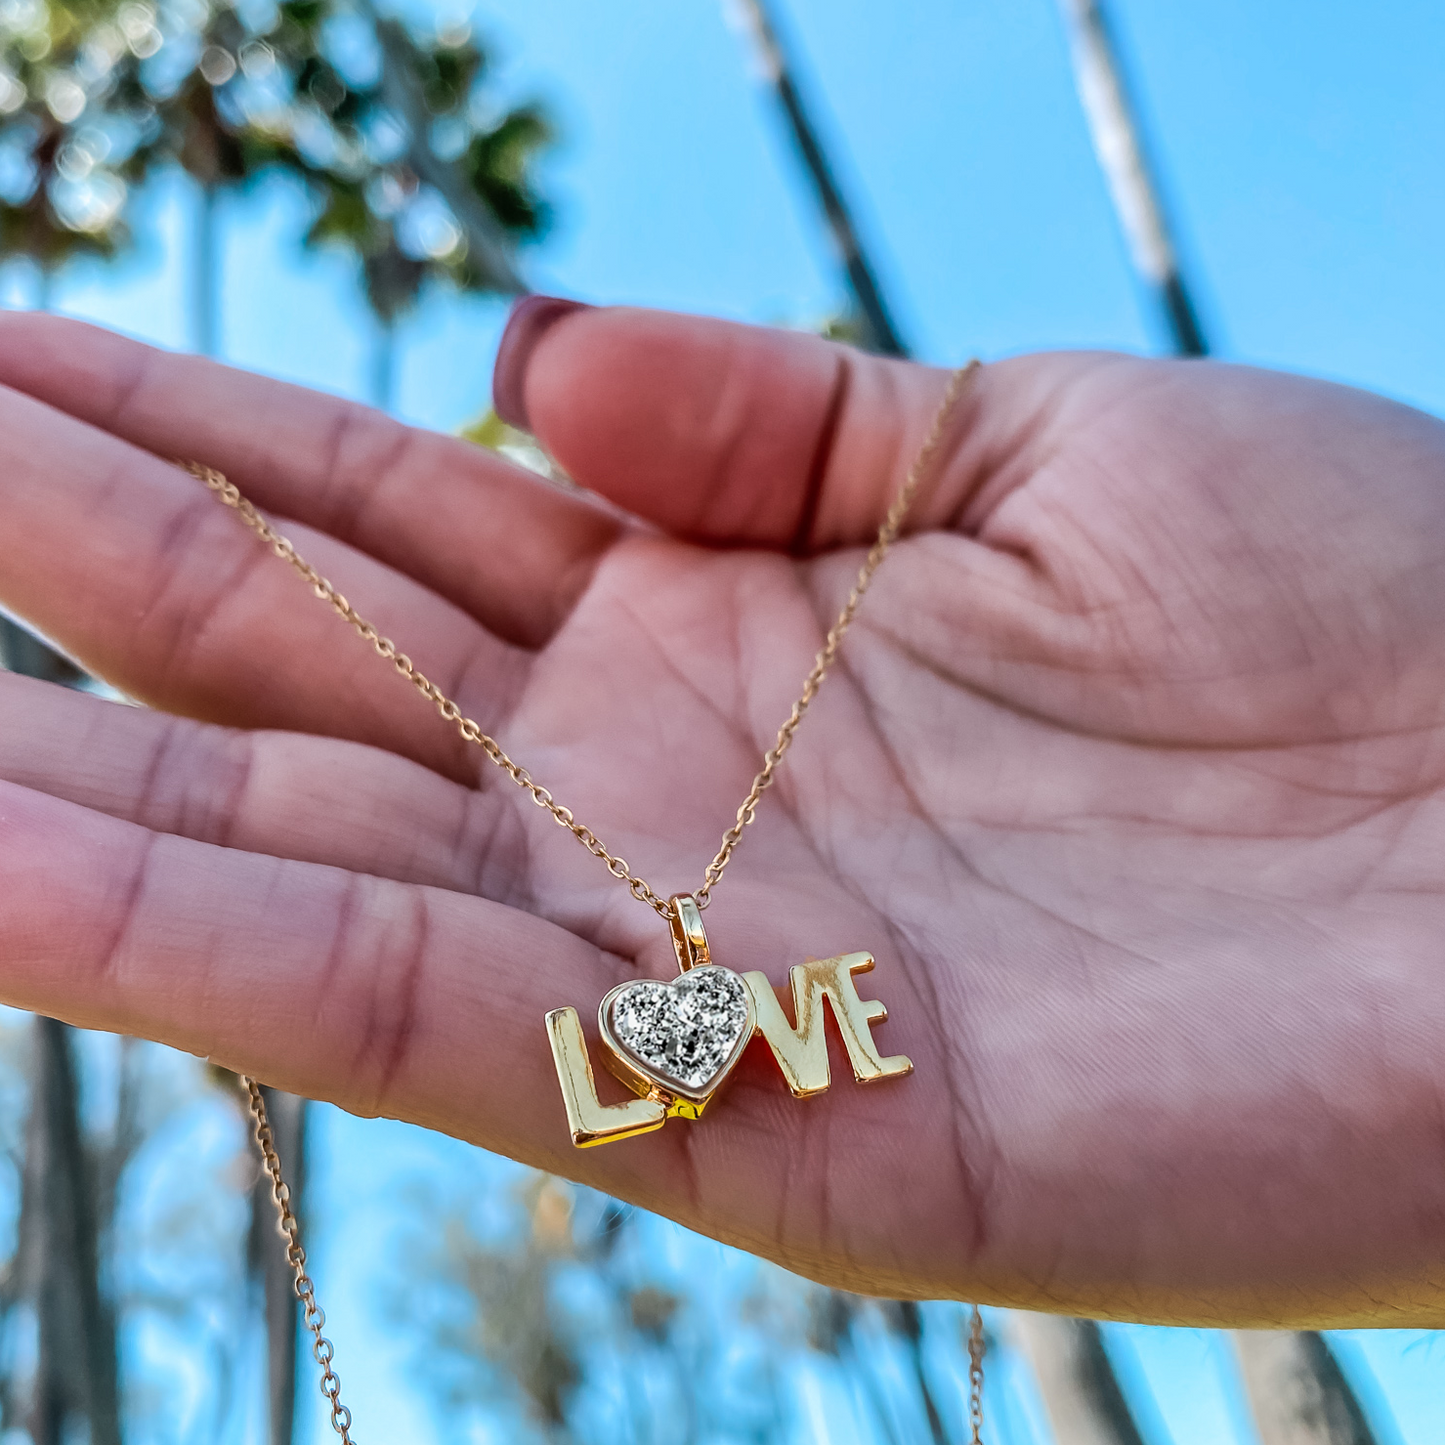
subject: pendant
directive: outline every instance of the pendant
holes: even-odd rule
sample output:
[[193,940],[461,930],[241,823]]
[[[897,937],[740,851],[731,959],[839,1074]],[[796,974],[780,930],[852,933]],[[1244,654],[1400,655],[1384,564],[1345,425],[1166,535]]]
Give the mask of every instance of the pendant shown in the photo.
[[797,965],[789,971],[795,1021],[790,1023],[766,975],[759,970],[741,974],[712,962],[701,913],[694,896],[673,896],[670,928],[680,976],[672,981],[638,980],[614,987],[600,1002],[598,1020],[603,1062],[637,1097],[612,1106],[601,1103],[577,1010],[565,1007],[546,1014],[546,1024],[573,1144],[584,1148],[660,1129],[670,1116],[698,1120],[757,1033],[765,1038],[793,1097],[806,1098],[828,1089],[830,1080],[823,1020],[825,998],[840,1034],[856,1081],[864,1084],[912,1072],[907,1056],[880,1056],[870,1029],[888,1016],[882,1002],[859,999],[852,977],[875,967],[871,953],[859,952]]

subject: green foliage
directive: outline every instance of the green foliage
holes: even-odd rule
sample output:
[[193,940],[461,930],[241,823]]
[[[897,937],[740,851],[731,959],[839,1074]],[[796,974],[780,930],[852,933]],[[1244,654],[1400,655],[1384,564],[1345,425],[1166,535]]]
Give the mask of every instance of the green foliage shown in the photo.
[[533,236],[542,233],[549,219],[548,211],[531,188],[528,174],[534,155],[552,139],[552,129],[538,108],[530,106],[514,110],[492,129],[474,135],[465,154],[463,169],[468,181],[506,228],[519,234]]
[[494,410],[488,409],[482,416],[462,428],[458,434],[464,439],[498,453],[513,462],[563,487],[575,489],[576,485],[531,435],[502,421]]
[[147,100],[139,75],[146,56],[159,41],[147,6],[92,0],[47,5],[41,0],[5,0],[0,6],[0,243],[6,255],[25,254],[49,271],[80,254],[110,255],[126,239],[121,215],[130,184],[143,176],[158,127],[155,109]]
[[855,306],[851,306],[825,319],[817,329],[825,338],[863,349],[870,349],[872,338],[867,319]]
[[317,201],[307,243],[345,247],[360,263],[370,304],[388,323],[413,303],[428,278],[444,279],[465,290],[516,290],[509,248],[544,233],[548,215],[532,184],[531,167],[552,132],[537,106],[522,106],[496,117],[487,101],[488,56],[463,27],[426,37],[371,11],[366,0],[288,0],[270,8],[227,0],[0,0],[0,245],[51,270],[82,252],[108,256],[128,240],[123,218],[127,196],[163,161],[178,164],[208,190],[246,185],[266,172],[282,171],[301,179]]

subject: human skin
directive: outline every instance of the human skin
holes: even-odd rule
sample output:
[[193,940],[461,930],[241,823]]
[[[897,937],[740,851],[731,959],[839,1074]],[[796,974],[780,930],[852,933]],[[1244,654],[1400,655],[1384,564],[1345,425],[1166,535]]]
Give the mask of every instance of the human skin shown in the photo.
[[1213,363],[1047,353],[988,364],[955,409],[935,471],[705,918],[715,960],[784,983],[790,963],[865,948],[878,957],[860,990],[888,1004],[878,1046],[914,1059],[912,1077],[857,1087],[836,1047],[829,1093],[796,1103],[757,1043],[702,1121],[586,1152],[570,1146],[541,1017],[570,1003],[586,1018],[617,981],[673,972],[666,926],[433,712],[196,482],[162,458],[193,457],[224,470],[372,620],[661,893],[696,887],[929,425],[948,375],[802,336],[630,309],[570,310],[533,302],[509,336],[497,391],[592,497],[547,486],[472,445],[408,429],[356,406],[38,315],[0,316],[0,598],[147,710],[0,676],[0,999],[84,1025],[147,1035],[357,1113],[411,1119],[596,1186],[838,1287],[1163,1322],[1217,1325],[1441,1325],[1445,1310],[1445,424],[1387,400],[1315,381]]

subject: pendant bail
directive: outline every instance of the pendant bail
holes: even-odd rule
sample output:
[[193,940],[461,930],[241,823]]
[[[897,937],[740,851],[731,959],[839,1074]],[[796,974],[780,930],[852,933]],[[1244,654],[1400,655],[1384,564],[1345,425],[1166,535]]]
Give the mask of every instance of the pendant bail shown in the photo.
[[669,901],[672,911],[669,925],[680,973],[685,973],[693,968],[711,964],[710,951],[700,909],[694,894],[674,894]]

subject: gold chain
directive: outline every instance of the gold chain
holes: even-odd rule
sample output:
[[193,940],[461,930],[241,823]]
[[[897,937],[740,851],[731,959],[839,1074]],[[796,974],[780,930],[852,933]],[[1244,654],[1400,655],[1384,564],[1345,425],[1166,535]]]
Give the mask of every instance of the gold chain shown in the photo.
[[[473,720],[467,716],[395,644],[361,616],[342,593],[300,556],[294,547],[220,471],[192,461],[179,463],[237,513],[245,524],[283,560],[366,641],[453,724],[465,741],[474,744],[628,887],[633,896],[670,922],[673,917],[672,905],[562,805]],[[981,366],[975,359],[953,373],[922,444],[802,688],[735,817],[694,895],[699,908],[707,908],[712,889],[719,882],[746,828],[753,821],[762,796],[771,784],[802,720],[837,656],[839,647],[881,563],[894,544],[941,441],[954,405]]]
[[261,1089],[253,1079],[241,1075],[254,1125],[254,1137],[270,1180],[272,1197],[277,1213],[278,1231],[286,1241],[286,1259],[294,1275],[293,1289],[303,1308],[303,1322],[313,1336],[312,1353],[322,1372],[320,1388],[329,1401],[331,1425],[344,1445],[354,1445],[350,1433],[352,1422],[351,1412],[340,1400],[340,1378],[331,1367],[335,1348],[324,1334],[325,1316],[317,1302],[313,1283],[307,1271],[307,1257],[300,1240],[299,1222],[291,1208],[289,1186],[284,1182],[281,1166]]
[[[301,557],[290,540],[276,530],[221,472],[190,460],[180,465],[202,482],[304,580],[451,723],[571,833],[643,902],[668,921],[674,917],[672,905],[631,869],[626,860],[610,852],[591,829],[583,825],[453,701],[353,607],[343,594]],[[878,569],[894,543],[937,450],[955,403],[981,366],[973,361],[953,373],[924,440],[800,692],[710,865],[694,897],[699,908],[706,907],[762,797],[771,784],[803,718],[836,659],[842,641]],[[323,1332],[325,1320],[307,1269],[307,1261],[260,1086],[242,1075],[254,1124],[254,1136],[267,1174],[297,1298],[303,1309],[303,1322],[313,1336],[312,1353],[322,1372],[320,1388],[330,1403],[330,1423],[344,1445],[351,1445],[351,1411],[340,1400],[340,1379],[333,1369],[334,1348]],[[972,1445],[981,1445],[984,1336],[981,1313],[973,1306],[969,1338],[970,1380],[969,1413]]]
[[984,1365],[986,1342],[983,1319],[978,1305],[971,1305],[970,1327],[967,1346],[970,1364],[969,1373],[969,1405],[970,1445],[982,1445]]
[[707,907],[712,887],[719,881],[747,825],[753,821],[762,794],[772,784],[777,770],[806,712],[835,661],[840,645],[877,571],[899,536],[903,523],[930,466],[957,400],[981,366],[975,359],[953,373],[927,433],[865,559],[852,588],[820,650],[787,719],[780,728],[773,747],[764,754],[762,765],[711,863],[705,869],[703,886],[694,893],[699,908]]

